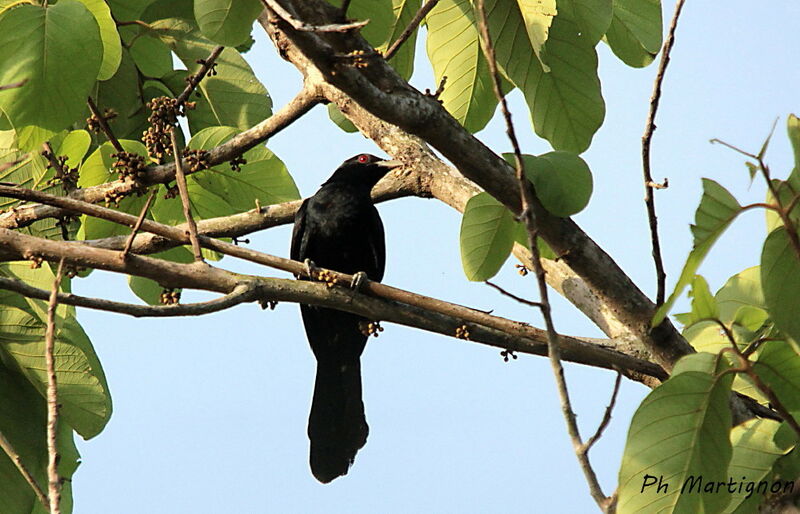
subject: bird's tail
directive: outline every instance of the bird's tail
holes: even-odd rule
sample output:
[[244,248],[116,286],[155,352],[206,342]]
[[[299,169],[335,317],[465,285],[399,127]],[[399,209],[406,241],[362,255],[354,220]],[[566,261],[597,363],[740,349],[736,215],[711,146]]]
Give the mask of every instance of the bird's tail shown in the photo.
[[318,360],[315,385],[308,427],[308,434],[310,441],[310,466],[313,474],[321,483],[327,483],[340,476],[345,475],[354,461],[356,453],[366,442],[368,431],[362,399],[360,360],[356,359],[343,362],[339,360]]

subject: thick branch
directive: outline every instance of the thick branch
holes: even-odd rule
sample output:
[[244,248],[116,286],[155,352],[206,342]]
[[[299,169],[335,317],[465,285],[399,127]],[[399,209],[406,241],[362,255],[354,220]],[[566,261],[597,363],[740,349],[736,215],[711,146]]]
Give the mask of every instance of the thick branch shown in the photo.
[[[317,85],[327,97],[330,91],[324,84],[334,86],[359,103],[365,110],[428,142],[454,164],[464,176],[474,181],[516,213],[521,213],[516,182],[507,163],[465,130],[435,99],[429,98],[409,86],[381,59],[371,59],[368,68],[358,69],[341,64],[334,56],[356,50],[370,51],[368,44],[356,34],[323,35],[297,31],[277,17],[260,19],[283,54],[304,72],[306,80]],[[650,326],[654,305],[608,255],[570,219],[554,217],[536,201],[534,208],[541,235],[568,266],[580,276],[595,296],[636,336],[667,370],[682,356],[693,351],[668,320],[653,330]],[[284,6],[291,5],[307,22],[317,24],[336,15],[336,10],[320,0],[280,0]]]
[[[182,287],[229,293],[241,284],[249,284],[258,291],[258,298],[268,301],[285,301],[309,304],[349,311],[371,319],[378,319],[423,329],[455,337],[455,329],[467,323],[472,340],[500,348],[538,355],[546,355],[545,331],[516,322],[464,307],[373,282],[364,285],[365,294],[338,287],[329,288],[324,284],[283,279],[251,277],[227,272],[200,262],[183,264],[133,255],[122,261],[117,252],[95,248],[73,242],[59,242],[41,239],[0,228],[0,258],[7,260],[27,259],[38,257],[54,262],[63,258],[67,264],[113,271],[150,278],[167,287]],[[629,377],[652,384],[644,375],[661,379],[667,375],[659,366],[619,353],[614,350],[566,336],[563,341],[564,357],[571,361],[609,369],[622,368]],[[350,283],[353,278],[348,275],[332,272],[340,283]],[[240,248],[258,262],[259,252]],[[303,268],[303,264],[287,260],[293,268]]]

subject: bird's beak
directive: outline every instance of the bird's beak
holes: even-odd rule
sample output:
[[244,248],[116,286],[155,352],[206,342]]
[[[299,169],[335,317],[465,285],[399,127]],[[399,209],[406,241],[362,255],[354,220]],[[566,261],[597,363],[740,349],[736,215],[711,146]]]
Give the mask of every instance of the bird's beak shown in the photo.
[[379,161],[375,163],[377,166],[384,167],[389,169],[393,169],[399,167],[403,165],[402,161],[398,160],[382,160],[384,161]]

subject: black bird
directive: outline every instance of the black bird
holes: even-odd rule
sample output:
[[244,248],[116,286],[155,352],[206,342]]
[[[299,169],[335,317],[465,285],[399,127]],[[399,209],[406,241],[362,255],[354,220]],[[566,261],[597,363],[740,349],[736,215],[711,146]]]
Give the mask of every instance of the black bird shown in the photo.
[[[316,379],[308,427],[310,443],[310,464],[313,475],[323,484],[347,473],[358,451],[366,442],[368,431],[362,399],[360,359],[368,337],[362,333],[358,324],[368,319],[351,313],[301,304],[301,312],[308,340],[317,361]],[[305,200],[296,214],[291,244],[291,259],[305,262],[310,271],[316,266],[354,275],[363,272],[369,280],[381,281],[385,266],[385,245],[383,224],[370,196],[371,189],[390,169],[400,166],[400,161],[383,160],[370,154],[361,154],[345,161],[312,197]]]

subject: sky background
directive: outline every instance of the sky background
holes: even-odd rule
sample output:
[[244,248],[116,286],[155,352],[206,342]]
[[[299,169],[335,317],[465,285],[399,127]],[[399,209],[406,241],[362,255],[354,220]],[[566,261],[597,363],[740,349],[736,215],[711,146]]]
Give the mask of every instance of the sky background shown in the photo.
[[[251,304],[201,318],[141,320],[82,309],[78,314],[102,361],[114,401],[114,414],[102,435],[78,445],[83,461],[73,481],[76,513],[357,512],[591,512],[596,510],[568,440],[547,359],[524,355],[506,364],[497,349],[389,324],[379,338],[371,339],[362,358],[364,401],[371,435],[347,476],[321,486],[309,473],[306,429],[315,365],[303,332],[297,305],[282,303],[272,312]],[[764,200],[764,187],[758,180],[751,186],[742,156],[708,141],[714,137],[756,152],[778,117],[778,127],[766,158],[777,178],[788,175],[793,157],[785,134],[786,114],[800,111],[798,64],[800,3],[775,1],[758,7],[746,1],[686,2],[665,83],[652,150],[653,177],[659,181],[668,176],[670,188],[655,194],[670,291],[692,244],[689,229],[701,192],[700,177],[716,179],[745,203]],[[655,282],[642,189],[640,147],[656,63],[643,70],[625,67],[602,42],[598,49],[607,118],[584,157],[593,171],[595,190],[588,208],[574,218],[652,298]],[[408,198],[379,205],[388,238],[385,283],[543,326],[538,313],[504,298],[484,284],[467,282],[461,269],[458,241],[460,214],[438,201]],[[267,143],[286,164],[304,197],[311,195],[343,160],[360,152],[383,153],[361,134],[346,134],[328,121],[325,107],[318,107]],[[765,228],[763,212],[746,212],[716,245],[700,269],[715,292],[729,276],[758,263]],[[589,455],[606,494],[613,492],[630,417],[648,389],[624,380],[612,423]],[[614,373],[567,363],[566,376],[584,438],[594,432],[611,395]],[[301,74],[280,58],[257,25],[255,47],[246,57],[279,108],[299,91]],[[136,301],[122,277],[97,271],[88,279],[74,281],[77,294]],[[557,294],[553,294],[555,328],[566,335],[602,337],[602,333]],[[535,137],[519,91],[509,97],[523,151],[534,155],[550,151],[548,143]],[[291,227],[284,226],[250,236],[252,248],[287,257]],[[496,281],[517,294],[536,300],[535,278],[517,276],[510,259]],[[499,115],[477,136],[498,153],[510,150]],[[435,89],[422,36],[419,40],[413,86]],[[228,258],[219,264],[230,270],[272,276],[286,275]],[[209,295],[184,293],[183,302],[207,299]],[[674,5],[667,3],[664,15],[667,25]]]

